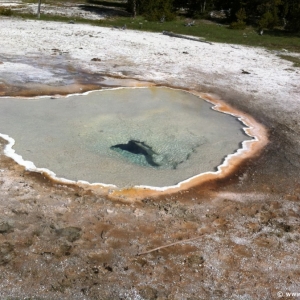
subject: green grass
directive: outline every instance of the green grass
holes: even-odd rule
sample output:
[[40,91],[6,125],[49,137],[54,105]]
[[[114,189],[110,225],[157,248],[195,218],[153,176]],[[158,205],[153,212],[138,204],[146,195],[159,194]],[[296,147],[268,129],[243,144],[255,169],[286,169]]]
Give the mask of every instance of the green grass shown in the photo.
[[87,3],[90,4],[100,5],[105,6],[109,6],[109,7],[111,6],[118,7],[126,9],[127,3],[127,1],[111,1],[105,0],[107,1],[97,0],[86,0]]
[[13,12],[10,8],[0,7],[0,15],[5,16],[12,16],[13,14]]
[[[22,2],[27,3],[37,3],[37,0],[22,0]],[[48,1],[47,4],[49,4]]]
[[20,17],[24,19],[40,20],[45,21],[63,22],[67,22],[74,21],[77,23],[89,24],[94,25],[99,25],[99,21],[96,21],[79,18],[75,18],[62,16],[45,15],[41,13],[40,18],[41,19],[38,19],[36,14],[24,13],[14,13],[14,16]]
[[287,60],[291,62],[293,62],[293,67],[299,67],[300,69],[300,60],[299,58],[287,55],[279,55],[279,57],[281,57],[283,59]]
[[163,23],[155,22],[147,22],[142,18],[138,18],[135,20],[131,20],[127,18],[119,18],[111,21],[103,21],[107,24],[118,26],[127,25],[127,28],[148,31],[161,32],[164,30],[180,34],[196,36],[205,38],[208,41],[214,42],[238,44],[242,45],[263,47],[274,50],[274,49],[278,50],[283,48],[291,51],[300,52],[300,38],[296,36],[290,35],[287,33],[284,35],[275,35],[274,32],[267,32],[261,37],[254,28],[248,27],[244,30],[236,30],[230,29],[226,26],[219,25],[215,23],[199,20],[197,21],[195,26],[189,27],[184,26],[184,19],[179,19],[175,21]]
[[[123,1],[107,0],[69,0],[66,2],[71,3],[90,4],[92,4],[106,6],[122,7],[125,8],[126,6],[127,1]],[[42,0],[42,4],[46,3],[47,4],[53,4],[60,5],[64,3],[64,1],[60,0]],[[22,0],[22,2],[27,3],[38,3],[38,0]]]
[[253,27],[248,27],[244,30],[237,30],[229,29],[228,26],[219,25],[215,23],[199,20],[197,21],[195,26],[188,27],[184,26],[184,19],[178,19],[174,21],[162,23],[156,22],[149,22],[140,17],[135,19],[129,18],[117,18],[110,20],[105,20],[100,24],[103,26],[122,26],[126,24],[128,29],[158,32],[167,31],[171,31],[175,33],[205,38],[207,41],[223,43],[228,43],[260,47],[264,47],[273,50],[279,50],[283,48],[291,51],[300,52],[300,38],[287,33],[278,35],[274,32],[267,32],[261,37]]

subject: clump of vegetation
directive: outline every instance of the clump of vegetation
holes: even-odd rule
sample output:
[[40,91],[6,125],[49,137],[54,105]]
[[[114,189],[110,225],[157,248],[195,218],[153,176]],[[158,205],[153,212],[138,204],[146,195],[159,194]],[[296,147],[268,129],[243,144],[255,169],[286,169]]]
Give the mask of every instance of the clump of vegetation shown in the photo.
[[300,69],[300,60],[299,58],[287,55],[279,55],[279,57],[281,57],[283,59],[287,60],[291,62],[293,62],[293,67],[299,67]]
[[5,16],[12,16],[13,14],[13,12],[10,8],[0,7],[0,15]]
[[175,15],[172,3],[174,2],[171,0],[128,0],[127,5],[127,7],[128,11],[132,13],[135,18],[137,14],[138,15],[143,15],[147,20],[152,21],[171,21],[175,19]]
[[290,9],[289,13],[290,13],[288,22],[286,26],[286,29],[292,32],[300,33],[300,2],[298,7],[295,7],[295,9],[291,11]]
[[246,12],[244,8],[240,8],[236,14],[237,21],[230,24],[230,28],[233,29],[242,29],[242,30],[246,28],[246,21],[245,23],[246,17]]
[[279,21],[277,16],[273,14],[269,11],[265,12],[267,13],[264,13],[258,23],[259,27],[259,28],[263,29],[265,28],[269,29],[273,29],[275,26],[279,24]]
[[163,21],[161,22],[167,21],[171,21],[175,19],[175,15],[172,8],[171,1],[165,0],[158,0],[154,1],[148,1],[148,4],[144,13],[145,18],[149,20],[150,21]]
[[189,16],[197,19],[202,18],[206,18],[208,15],[209,11],[213,10],[214,8],[213,1],[199,0],[190,1],[174,0],[174,3],[173,3],[177,8],[184,7],[186,4],[187,6],[186,8]]

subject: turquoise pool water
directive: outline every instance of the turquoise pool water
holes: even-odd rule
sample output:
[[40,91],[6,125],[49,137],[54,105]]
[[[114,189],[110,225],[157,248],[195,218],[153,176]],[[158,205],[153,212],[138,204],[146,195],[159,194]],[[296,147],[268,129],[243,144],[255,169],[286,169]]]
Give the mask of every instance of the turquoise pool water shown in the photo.
[[167,88],[150,87],[152,88],[124,88],[98,91],[94,91],[84,95],[74,95],[53,99],[47,97],[30,99],[14,98],[0,98],[0,133],[8,135],[16,141],[13,149],[27,161],[31,161],[39,168],[46,168],[54,172],[58,177],[74,180],[83,180],[92,183],[114,184],[119,187],[127,187],[137,185],[155,186],[160,187],[173,185],[203,172],[212,171],[223,162],[224,158],[241,147],[241,141],[253,139],[244,133],[243,124],[235,117],[212,110],[212,105],[196,96],[184,91]]

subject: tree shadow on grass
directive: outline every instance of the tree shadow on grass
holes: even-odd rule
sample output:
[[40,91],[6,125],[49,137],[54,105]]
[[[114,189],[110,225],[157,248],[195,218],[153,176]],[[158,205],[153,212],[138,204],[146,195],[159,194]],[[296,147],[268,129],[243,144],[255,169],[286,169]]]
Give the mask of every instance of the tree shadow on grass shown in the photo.
[[101,15],[112,16],[118,16],[125,17],[130,16],[130,14],[124,10],[112,7],[97,6],[91,5],[79,5],[79,8],[85,11]]
[[268,30],[264,30],[264,34],[271,36],[280,37],[300,37],[300,34],[298,33],[293,32],[282,29],[280,29],[274,28],[276,29]]
[[99,5],[109,7],[117,7],[126,9],[127,3],[125,2],[114,2],[110,1],[96,0],[87,0],[86,2],[90,4]]

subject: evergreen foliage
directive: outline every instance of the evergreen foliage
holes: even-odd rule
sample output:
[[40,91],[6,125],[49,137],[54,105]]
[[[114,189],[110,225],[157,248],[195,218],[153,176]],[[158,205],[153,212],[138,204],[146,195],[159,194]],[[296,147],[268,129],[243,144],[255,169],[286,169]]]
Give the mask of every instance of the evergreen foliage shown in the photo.
[[127,0],[127,9],[134,15],[143,15],[149,20],[160,20],[169,21],[174,19],[176,10],[182,9],[189,14],[186,15],[195,18],[207,17],[212,10],[223,10],[227,12],[227,19],[231,28],[240,29],[244,29],[247,24],[251,24],[256,26],[260,29],[272,29],[277,26],[280,26],[287,30],[300,33],[300,0],[214,0],[191,0],[187,1],[179,0]]
[[235,15],[236,15],[237,21],[233,22],[230,24],[230,28],[235,29],[245,29],[246,27],[246,21],[245,23],[246,17],[247,17],[246,12],[244,8],[240,8]]
[[175,17],[174,11],[173,0],[128,0],[127,5],[129,11],[135,16],[136,14],[143,15],[150,21],[170,21],[174,19]]

